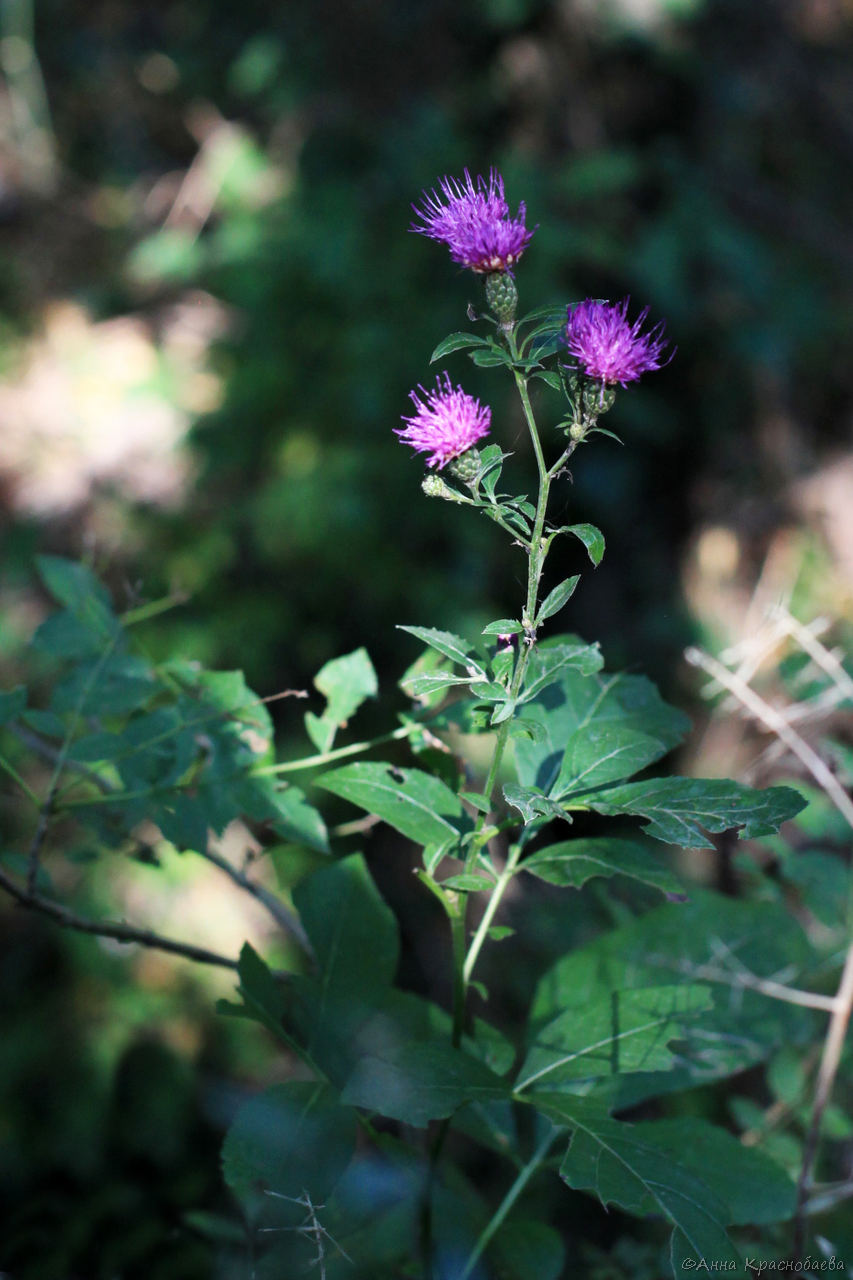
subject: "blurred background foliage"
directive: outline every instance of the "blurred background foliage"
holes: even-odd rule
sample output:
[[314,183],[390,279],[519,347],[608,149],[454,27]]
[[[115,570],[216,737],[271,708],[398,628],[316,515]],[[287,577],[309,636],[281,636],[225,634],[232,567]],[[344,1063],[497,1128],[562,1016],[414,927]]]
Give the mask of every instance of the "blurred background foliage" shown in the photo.
[[[394,622],[440,625],[465,634],[516,608],[522,572],[491,525],[420,495],[421,464],[391,436],[438,340],[463,324],[480,287],[436,246],[407,233],[410,203],[443,174],[497,165],[538,231],[517,275],[524,309],[563,299],[625,296],[665,318],[679,354],[664,372],[620,397],[608,423],[627,443],[600,442],[578,455],[566,510],[605,529],[609,555],[573,600],[573,626],[603,643],[610,664],[646,670],[684,701],[684,642],[731,643],[744,631],[757,590],[786,597],[802,618],[820,609],[849,620],[853,582],[853,368],[848,347],[853,309],[853,4],[848,0],[382,0],[223,4],[220,0],[5,0],[0,9],[0,666],[7,687],[20,678],[29,636],[47,610],[30,568],[36,550],[87,556],[128,601],[176,592],[187,601],[147,630],[148,650],[242,669],[260,694],[307,686],[321,662],[366,644],[387,692],[415,653]],[[220,1207],[214,1157],[233,1091],[281,1071],[263,1045],[210,1015],[211,980],[172,962],[126,961],[87,940],[68,940],[11,913],[3,932],[2,1160],[3,1238],[15,1276],[203,1276],[229,1249],[198,1206]],[[450,373],[494,406],[495,438],[531,476],[523,424],[506,386],[454,355]],[[554,554],[554,579],[584,566],[571,548]],[[297,732],[286,701],[279,722],[284,740]],[[387,725],[389,702],[372,714]]]

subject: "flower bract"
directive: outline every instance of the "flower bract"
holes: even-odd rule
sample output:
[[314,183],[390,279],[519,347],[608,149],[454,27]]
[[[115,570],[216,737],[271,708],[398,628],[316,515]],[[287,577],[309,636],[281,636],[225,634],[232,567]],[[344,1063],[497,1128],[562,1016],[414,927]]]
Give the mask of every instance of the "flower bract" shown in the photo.
[[666,344],[663,337],[664,325],[663,321],[646,333],[640,332],[648,314],[648,308],[644,309],[632,325],[627,318],[629,299],[625,298],[620,304],[588,299],[568,309],[567,342],[569,352],[577,358],[587,375],[606,384],[625,384],[638,380],[643,373],[659,369],[666,361],[662,359]]
[[435,389],[427,390],[421,386],[409,394],[416,411],[411,417],[402,417],[406,427],[395,430],[404,443],[411,445],[416,452],[431,454],[427,459],[427,466],[442,468],[449,462],[463,454],[488,433],[491,419],[491,409],[463,391],[462,386],[453,387],[447,373],[437,376]]
[[506,272],[518,261],[532,238],[533,232],[525,227],[526,209],[522,201],[515,217],[511,217],[505,195],[503,177],[493,167],[487,180],[479,174],[475,181],[466,168],[462,180],[446,176],[439,182],[439,189],[423,193],[422,207],[412,206],[423,225],[413,224],[410,229],[447,245],[454,261],[478,273]]

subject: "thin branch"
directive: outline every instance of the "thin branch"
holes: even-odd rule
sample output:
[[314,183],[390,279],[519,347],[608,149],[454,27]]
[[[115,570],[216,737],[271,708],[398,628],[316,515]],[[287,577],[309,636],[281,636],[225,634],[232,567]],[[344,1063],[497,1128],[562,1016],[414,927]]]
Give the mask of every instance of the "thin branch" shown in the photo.
[[853,943],[848,950],[837,994],[835,1006],[828,1030],[818,1073],[814,1102],[804,1148],[803,1160],[797,1186],[797,1206],[794,1219],[793,1256],[795,1260],[803,1257],[806,1239],[806,1221],[812,1169],[817,1151],[823,1114],[829,1102],[842,1053],[853,1004]]
[[702,668],[738,699],[749,712],[779,738],[800,761],[853,829],[853,802],[830,769],[817,753],[791,726],[785,717],[762,698],[741,679],[709,655],[694,647],[685,651],[685,659],[692,665]]
[[51,819],[60,776],[61,765],[58,764],[51,783],[48,795],[40,807],[37,825],[27,856],[27,892],[30,897],[34,895],[36,888],[40,863],[41,852]]
[[264,886],[250,879],[245,873],[234,866],[225,858],[209,849],[200,851],[202,857],[219,868],[236,884],[260,902],[283,930],[295,939],[312,960],[316,958],[311,942],[296,915],[273,893]]
[[678,966],[680,971],[700,981],[716,982],[733,988],[753,990],[770,998],[791,1004],[835,1013],[837,1005],[837,997],[824,995],[790,987],[769,979],[763,979],[746,970],[733,972],[720,969],[710,965],[687,965]]
[[785,630],[826,674],[831,678],[844,697],[853,699],[853,680],[835,654],[822,645],[815,634],[815,624],[806,628],[785,609],[777,606],[772,611],[772,615]]
[[44,897],[21,887],[0,868],[0,885],[23,907],[52,919],[64,927],[91,935],[109,938],[124,944],[136,944],[178,955],[202,963],[235,969],[239,966],[237,961],[201,947],[160,936],[150,931],[125,924],[98,921],[77,915],[67,908]]

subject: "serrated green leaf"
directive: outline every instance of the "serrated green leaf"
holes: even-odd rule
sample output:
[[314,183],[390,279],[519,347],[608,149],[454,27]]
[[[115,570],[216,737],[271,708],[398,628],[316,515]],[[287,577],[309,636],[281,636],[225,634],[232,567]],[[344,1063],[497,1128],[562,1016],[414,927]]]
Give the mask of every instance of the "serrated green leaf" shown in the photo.
[[430,358],[430,364],[448,355],[460,349],[489,346],[490,339],[476,334],[458,332],[450,335],[437,345]]
[[477,1059],[442,1040],[406,1042],[391,1045],[383,1056],[367,1056],[359,1061],[342,1094],[344,1102],[417,1127],[425,1127],[431,1120],[446,1118],[465,1103],[507,1098],[508,1088],[497,1075]]
[[708,987],[684,984],[627,990],[613,993],[588,1004],[581,1010],[573,1009],[561,1014],[538,1030],[514,1087],[519,1092],[532,1086],[551,1090],[586,1079],[636,1072],[666,1071],[675,1063],[668,1046],[673,1039],[682,1035],[685,1023],[714,1007]]
[[742,1261],[724,1229],[729,1216],[727,1205],[670,1151],[655,1146],[646,1133],[646,1126],[615,1121],[593,1101],[570,1095],[536,1095],[536,1106],[555,1122],[567,1125],[573,1130],[570,1146],[559,1173],[571,1188],[595,1193],[605,1207],[612,1203],[637,1216],[660,1214],[674,1227],[682,1257],[690,1259],[695,1268],[742,1270]]
[[310,712],[305,715],[306,728],[312,741],[319,751],[328,751],[333,744],[337,732],[368,698],[376,696],[378,689],[377,677],[369,656],[363,647],[330,661],[321,668],[314,680],[315,687],[324,695],[327,701],[326,709],[319,718]]
[[583,794],[594,788],[629,777],[662,757],[669,749],[667,742],[616,721],[598,723],[594,721],[571,734],[567,740],[559,772],[549,791],[553,799],[562,800]]
[[703,1180],[728,1208],[727,1223],[733,1225],[751,1225],[782,1222],[793,1216],[796,1202],[796,1188],[786,1171],[760,1149],[745,1146],[730,1133],[697,1117],[684,1115],[675,1119],[647,1122],[640,1126],[655,1146],[669,1152],[673,1158]]
[[595,876],[608,877],[622,875],[649,885],[669,895],[683,895],[683,883],[662,862],[652,846],[641,841],[618,837],[577,839],[558,843],[537,851],[520,864],[520,868],[550,883],[564,887],[579,888]]
[[570,662],[539,674],[535,661],[552,652],[544,645],[532,657],[530,666],[534,672],[533,698],[527,686],[525,716],[541,722],[543,734],[539,742],[516,741],[514,753],[520,784],[537,787],[549,795],[561,772],[566,743],[579,741],[575,736],[605,726],[615,726],[659,742],[657,759],[680,742],[690,724],[682,713],[664,702],[653,685],[642,677],[588,671],[593,661],[601,659],[596,650],[592,650],[586,669],[573,670]]
[[580,579],[580,575],[574,575],[561,583],[550,592],[541,604],[538,614],[537,624],[556,614],[568,601],[574,592]]
[[807,985],[806,969],[817,962],[807,939],[785,909],[765,901],[750,903],[693,887],[688,902],[660,906],[561,958],[539,981],[530,1016],[538,1024],[570,1009],[580,1009],[610,993],[630,987],[670,984],[677,980],[709,982],[714,974],[723,980],[713,984],[721,993],[713,1019],[703,1031],[701,1042],[687,1047],[681,1067],[665,1075],[628,1078],[612,1092],[613,1105],[629,1106],[644,1098],[724,1077],[760,1061],[784,1042],[799,1042],[817,1033],[816,1013],[725,984],[725,976],[745,970],[759,977],[771,977],[785,970],[792,985]]
[[504,798],[510,806],[519,810],[526,825],[543,818],[558,818],[568,822],[572,821],[571,816],[558,804],[538,789],[525,787],[515,784],[507,784],[503,789]]
[[527,703],[538,697],[549,686],[563,679],[565,673],[574,671],[581,677],[590,675],[602,668],[603,660],[597,644],[587,645],[573,637],[563,637],[537,645],[534,649],[529,662],[520,700]]
[[706,833],[717,833],[737,828],[739,836],[748,838],[774,833],[781,823],[795,816],[805,806],[802,797],[790,788],[778,787],[759,791],[728,780],[671,777],[623,784],[586,797],[586,803],[597,812],[607,815],[636,814],[647,819],[646,833],[662,841],[684,847],[714,847]]
[[405,631],[461,666],[485,677],[485,670],[480,661],[472,655],[473,646],[467,641],[452,633],[438,629],[408,626],[398,626],[398,629]]
[[419,770],[376,763],[359,762],[322,775],[315,784],[382,818],[402,834],[420,844],[441,846],[457,843],[460,836],[473,827],[470,816],[465,813],[457,796],[440,780]]

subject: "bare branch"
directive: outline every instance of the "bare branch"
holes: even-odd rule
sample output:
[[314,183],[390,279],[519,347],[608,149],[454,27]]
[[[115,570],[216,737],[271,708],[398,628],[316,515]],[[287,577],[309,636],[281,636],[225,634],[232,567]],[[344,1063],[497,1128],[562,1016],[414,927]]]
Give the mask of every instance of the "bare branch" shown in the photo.
[[237,961],[198,946],[163,937],[152,932],[123,923],[99,921],[80,916],[58,903],[20,886],[4,871],[0,868],[0,885],[23,907],[52,919],[64,927],[88,934],[112,939],[125,944],[136,944],[165,951],[201,963],[236,969],[239,965]]
[[312,960],[316,958],[312,945],[301,923],[293,912],[273,893],[260,884],[250,879],[246,873],[240,870],[223,857],[209,848],[200,852],[202,857],[219,868],[236,884],[262,904],[280,927],[298,942],[301,947]]
[[820,1063],[812,1112],[804,1148],[803,1160],[797,1185],[797,1206],[794,1219],[793,1258],[798,1259],[804,1256],[809,1194],[811,1187],[811,1173],[817,1151],[823,1114],[830,1099],[842,1052],[853,1005],[853,943],[848,950]]
[[685,658],[690,664],[702,668],[738,699],[754,718],[762,723],[781,740],[806,768],[853,829],[853,802],[830,769],[817,753],[791,726],[785,717],[762,698],[744,681],[711,656],[695,648],[685,651]]
[[810,627],[805,627],[784,608],[777,606],[772,611],[772,615],[785,630],[826,674],[832,679],[844,698],[853,698],[853,680],[835,654],[828,650],[817,638],[815,623]]

